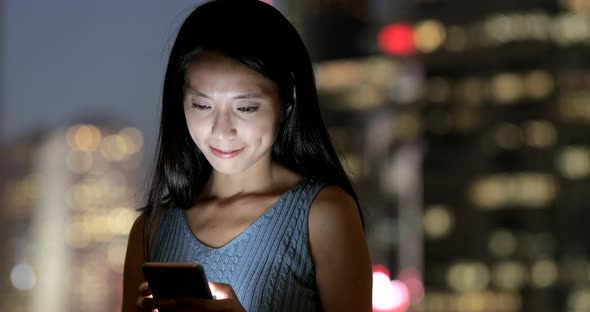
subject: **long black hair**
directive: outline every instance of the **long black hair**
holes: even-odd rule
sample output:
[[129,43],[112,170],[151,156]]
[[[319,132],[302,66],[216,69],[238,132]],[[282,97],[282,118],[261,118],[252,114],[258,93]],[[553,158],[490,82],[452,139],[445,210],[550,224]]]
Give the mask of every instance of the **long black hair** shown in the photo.
[[190,208],[208,180],[212,171],[211,166],[191,138],[186,123],[183,106],[186,72],[191,63],[202,54],[211,51],[219,52],[244,64],[268,78],[278,86],[281,103],[278,133],[271,152],[273,160],[304,176],[316,176],[345,190],[356,202],[362,217],[357,195],[330,141],[319,107],[312,63],[302,39],[292,24],[274,7],[258,0],[213,0],[200,5],[189,15],[181,26],[171,51],[166,71],[163,89],[161,119],[156,162],[146,204],[141,210],[153,220],[159,209],[174,206],[186,209]]

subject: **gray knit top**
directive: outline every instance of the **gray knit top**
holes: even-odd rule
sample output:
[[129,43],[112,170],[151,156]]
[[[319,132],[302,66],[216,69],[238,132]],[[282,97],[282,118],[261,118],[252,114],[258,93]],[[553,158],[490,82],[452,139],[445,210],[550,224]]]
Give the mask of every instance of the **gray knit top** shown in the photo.
[[227,244],[219,248],[212,248],[200,242],[190,229],[183,209],[179,208],[166,209],[163,213],[150,254],[150,261],[163,262],[193,262],[201,264],[204,268],[209,281],[226,283],[232,286],[239,300],[247,311],[313,311],[320,310],[315,278],[315,272],[308,246],[308,219],[311,203],[325,184],[315,178],[305,177],[288,191],[281,195],[274,205],[240,234]]

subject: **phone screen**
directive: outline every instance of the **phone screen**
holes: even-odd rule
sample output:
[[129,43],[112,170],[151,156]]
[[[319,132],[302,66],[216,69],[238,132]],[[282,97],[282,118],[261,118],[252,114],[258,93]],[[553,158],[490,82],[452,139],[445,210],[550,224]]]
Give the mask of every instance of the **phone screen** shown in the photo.
[[204,270],[201,265],[193,263],[176,263],[154,262],[148,262],[143,265],[143,272],[153,293],[154,298],[192,297],[212,299],[212,296]]

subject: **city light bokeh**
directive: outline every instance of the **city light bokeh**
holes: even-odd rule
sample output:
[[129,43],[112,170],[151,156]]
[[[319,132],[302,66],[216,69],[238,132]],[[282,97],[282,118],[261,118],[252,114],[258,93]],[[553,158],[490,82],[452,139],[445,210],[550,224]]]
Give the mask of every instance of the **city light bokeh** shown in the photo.
[[[590,181],[590,0],[539,0],[517,3],[502,1],[470,5],[469,1],[400,1],[374,0],[304,1],[266,1],[283,11],[301,31],[313,59],[319,98],[327,127],[343,164],[359,194],[365,213],[365,228],[374,267],[374,311],[443,312],[577,312],[590,310],[590,246],[585,238],[588,217],[586,195]],[[108,112],[73,115],[57,126],[31,128],[1,141],[0,210],[4,249],[0,263],[0,309],[19,312],[56,311],[118,311],[121,303],[123,265],[129,230],[145,200],[143,192],[152,164],[158,116],[148,115],[150,131],[138,126],[136,122],[121,117],[121,111],[111,108]],[[146,85],[154,95],[153,103],[135,103],[132,96],[120,106],[133,106],[133,114],[157,111],[159,94]],[[188,3],[169,5],[176,13],[187,9]],[[176,20],[162,20],[157,21],[172,30]],[[159,66],[164,67],[166,47],[162,47]],[[114,86],[112,93],[123,92],[124,87]],[[47,99],[46,104],[58,104],[60,100]],[[22,103],[1,103],[12,108]],[[0,115],[5,120],[20,117]],[[100,107],[91,99],[87,105]]]

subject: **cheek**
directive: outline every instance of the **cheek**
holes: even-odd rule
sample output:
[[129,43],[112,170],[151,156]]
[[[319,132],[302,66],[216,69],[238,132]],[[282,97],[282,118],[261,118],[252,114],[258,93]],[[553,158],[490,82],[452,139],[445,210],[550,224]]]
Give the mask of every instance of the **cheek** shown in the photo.
[[203,140],[203,124],[204,124],[202,120],[198,120],[193,116],[189,114],[185,114],[186,124],[190,135],[194,142],[198,145],[199,141]]
[[269,144],[273,142],[275,135],[275,130],[276,128],[274,122],[265,121],[261,121],[254,126],[249,129],[248,135],[253,138],[256,138],[257,141],[259,141],[259,144]]

